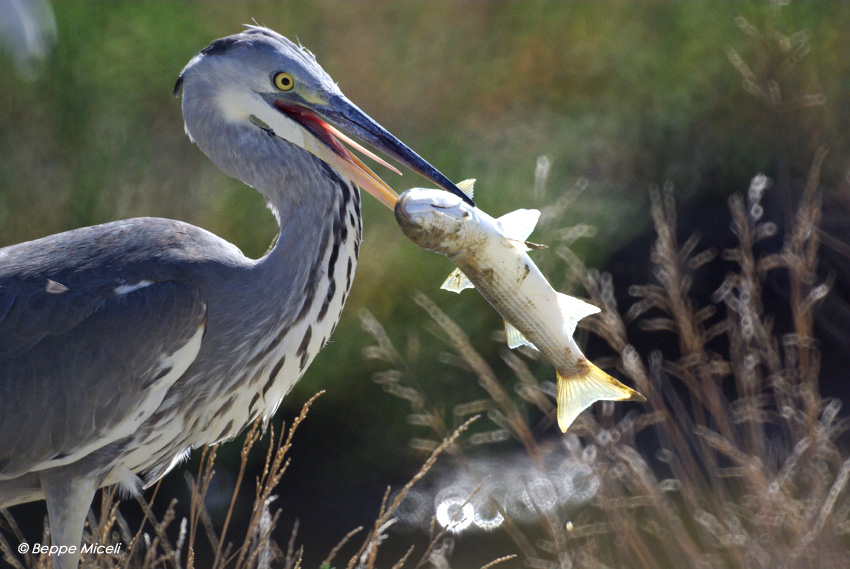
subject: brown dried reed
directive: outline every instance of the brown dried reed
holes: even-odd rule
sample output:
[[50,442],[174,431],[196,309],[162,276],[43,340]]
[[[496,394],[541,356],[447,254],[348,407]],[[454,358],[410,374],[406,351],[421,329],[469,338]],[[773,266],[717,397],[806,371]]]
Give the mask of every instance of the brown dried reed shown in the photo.
[[[657,283],[631,287],[630,293],[637,299],[623,317],[617,308],[611,276],[587,269],[566,246],[555,249],[603,312],[581,324],[605,340],[617,356],[608,362],[649,398],[644,410],[628,412],[617,424],[612,421],[612,404],[599,405],[598,413],[584,413],[570,431],[594,454],[593,469],[601,478],[600,491],[580,513],[568,521],[549,514],[539,516],[539,527],[547,536],[533,545],[518,522],[504,524],[526,567],[843,567],[850,556],[850,456],[838,441],[850,426],[850,419],[839,416],[840,402],[824,400],[818,392],[819,354],[813,328],[813,310],[829,290],[829,282],[818,282],[817,261],[820,211],[819,171],[826,152],[819,153],[780,252],[757,257],[753,246],[776,233],[776,225],[762,219],[761,196],[770,184],[762,174],[753,179],[746,198],[737,195],[728,200],[737,247],[720,253],[738,269],[730,272],[708,306],[698,306],[689,291],[699,269],[718,255],[712,250],[698,252],[696,237],[677,243],[676,212],[672,186],[651,190],[652,215],[657,237],[651,256]],[[489,398],[456,405],[455,415],[485,411],[500,433],[506,432],[524,446],[530,464],[541,464],[549,448],[527,417],[532,406],[552,421],[551,388],[538,382],[515,352],[503,355],[515,375],[515,392],[527,408],[520,408],[460,328],[420,292],[413,299],[425,309],[450,347],[481,384]],[[389,392],[409,400],[417,417],[410,424],[430,427],[437,438],[446,430],[441,414],[418,387],[423,383],[390,343],[388,335],[370,315],[363,314],[364,328],[379,342],[365,353],[392,366],[376,379]],[[778,335],[760,297],[769,271],[784,271],[790,284],[789,310],[794,332]],[[643,330],[670,332],[678,338],[678,354],[672,358],[657,351],[641,356],[628,340],[626,324],[635,321]],[[463,469],[464,453],[479,443],[505,440],[490,433],[473,433],[459,443],[455,457]],[[651,442],[637,445],[635,435],[652,426]],[[413,448],[434,446],[418,439]],[[645,448],[657,449],[654,457],[646,456]]]

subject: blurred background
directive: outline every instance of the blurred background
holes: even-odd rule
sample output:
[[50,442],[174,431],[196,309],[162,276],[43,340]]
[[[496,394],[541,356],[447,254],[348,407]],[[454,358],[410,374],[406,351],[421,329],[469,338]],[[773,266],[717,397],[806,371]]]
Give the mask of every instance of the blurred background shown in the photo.
[[[556,246],[577,223],[595,226],[595,234],[571,245],[587,266],[611,271],[625,310],[629,284],[651,282],[649,187],[671,183],[680,208],[680,234],[700,232],[702,246],[729,247],[727,197],[747,190],[754,175],[764,173],[773,181],[764,204],[778,224],[790,215],[818,148],[828,146],[821,177],[833,241],[830,249],[839,286],[848,248],[842,248],[850,166],[850,5],[842,2],[548,2],[236,1],[225,2],[54,2],[43,46],[28,60],[7,47],[0,60],[0,247],[81,226],[138,216],[163,216],[191,222],[225,237],[253,258],[264,254],[277,229],[260,196],[219,171],[184,135],[179,101],[171,95],[177,75],[190,58],[213,39],[236,33],[247,23],[263,24],[308,47],[351,100],[453,180],[476,178],[476,204],[495,217],[521,207],[550,208],[531,240]],[[427,456],[409,444],[423,429],[405,420],[411,408],[371,379],[383,366],[362,356],[373,341],[361,328],[361,310],[369,310],[399,346],[416,345],[423,391],[450,416],[455,404],[481,397],[481,389],[468,371],[445,362],[445,340],[425,326],[426,313],[410,299],[414,290],[423,291],[466,331],[476,349],[502,374],[500,317],[473,291],[456,296],[437,289],[453,267],[448,260],[417,249],[400,234],[391,213],[368,196],[364,200],[365,233],[356,279],[340,324],[330,342],[285,401],[275,421],[290,420],[313,393],[325,389],[296,436],[291,465],[279,488],[279,537],[284,542],[298,517],[307,566],[315,566],[348,530],[374,521],[385,488],[405,483]],[[825,393],[841,396],[847,335],[839,309],[824,324]],[[240,448],[238,442],[222,446],[216,477],[226,510]],[[534,256],[557,290],[573,287],[566,265],[549,249]],[[39,536],[45,507],[41,504],[12,510],[26,532]],[[486,544],[493,558],[505,540],[495,533],[458,538],[457,552]],[[516,444],[509,440],[476,449],[480,460],[500,460],[514,452]],[[409,170],[402,176],[374,167],[399,193],[424,182]],[[706,302],[723,277],[722,265],[694,287]],[[166,480],[169,495],[188,495],[180,467]],[[548,363],[529,362],[539,381],[554,379]],[[632,330],[636,346],[652,347],[660,340]],[[425,537],[414,532],[400,539],[399,550]],[[585,336],[591,357],[604,355],[602,346]],[[185,468],[197,471],[198,451]],[[557,439],[554,426],[541,437]],[[552,207],[569,195],[568,207]]]

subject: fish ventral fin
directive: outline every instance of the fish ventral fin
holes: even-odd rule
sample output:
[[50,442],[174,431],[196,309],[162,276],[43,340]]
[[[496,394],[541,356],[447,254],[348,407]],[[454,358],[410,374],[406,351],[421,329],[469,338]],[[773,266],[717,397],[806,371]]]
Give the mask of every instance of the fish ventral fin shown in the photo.
[[582,369],[576,374],[568,377],[562,376],[560,372],[557,373],[557,417],[559,427],[564,434],[581,412],[597,401],[609,400],[614,401],[646,401],[644,396],[615,379],[587,360],[579,363]]
[[[443,283],[440,288],[446,290],[458,293],[467,288],[474,288],[474,286],[464,274],[459,269],[455,269]],[[475,179],[468,179],[457,183],[456,186],[471,199],[473,198]]]
[[509,322],[506,320],[504,321],[507,344],[509,348],[514,349],[522,345],[525,345],[537,350],[537,347],[532,343],[515,327]]
[[460,294],[459,293],[463,290],[469,288],[475,288],[473,284],[464,274],[460,269],[455,269],[443,283],[440,288],[446,290]]

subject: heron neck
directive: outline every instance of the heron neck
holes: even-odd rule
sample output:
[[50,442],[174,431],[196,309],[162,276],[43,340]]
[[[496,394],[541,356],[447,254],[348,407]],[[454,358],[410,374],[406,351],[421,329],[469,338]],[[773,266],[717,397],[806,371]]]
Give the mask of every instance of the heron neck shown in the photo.
[[314,307],[321,312],[322,304],[327,305],[335,294],[348,294],[359,249],[361,234],[360,199],[357,187],[331,167],[305,152],[307,159],[299,165],[297,173],[290,174],[278,188],[261,190],[275,213],[280,225],[280,234],[273,248],[258,264],[260,269],[269,273],[260,281],[274,283],[274,297],[288,297],[278,306],[299,308],[297,313],[283,315],[285,320],[299,321]]
[[[334,242],[360,238],[359,192],[334,169],[302,148],[260,129],[248,121],[231,121],[223,119],[212,106],[203,103],[203,97],[186,99],[184,94],[184,116],[188,132],[198,146],[221,170],[251,186],[262,194],[280,225],[280,235],[273,249],[257,263],[257,269],[271,273],[257,280],[275,288],[273,296],[302,294],[308,284],[316,279],[314,273],[323,271],[320,261]],[[356,231],[347,231],[349,212],[356,218]]]

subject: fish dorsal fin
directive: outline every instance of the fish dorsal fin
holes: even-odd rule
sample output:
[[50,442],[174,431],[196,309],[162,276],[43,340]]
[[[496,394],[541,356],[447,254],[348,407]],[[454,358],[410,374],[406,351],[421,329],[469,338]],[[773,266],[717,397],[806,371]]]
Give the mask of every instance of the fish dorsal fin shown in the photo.
[[457,188],[459,189],[471,199],[473,198],[474,186],[476,179],[467,179],[456,184]]
[[446,290],[458,293],[467,288],[475,288],[473,284],[460,269],[455,269],[443,283],[440,288]]
[[522,345],[528,346],[536,350],[537,348],[516,328],[506,320],[504,322],[508,348],[514,349]]
[[579,321],[587,316],[600,312],[600,308],[577,298],[562,293],[558,293],[558,302],[564,324],[567,328],[568,335],[571,337],[574,333]]
[[535,227],[541,214],[539,210],[533,209],[520,209],[504,215],[497,219],[502,228],[506,237],[513,240],[525,242]]

